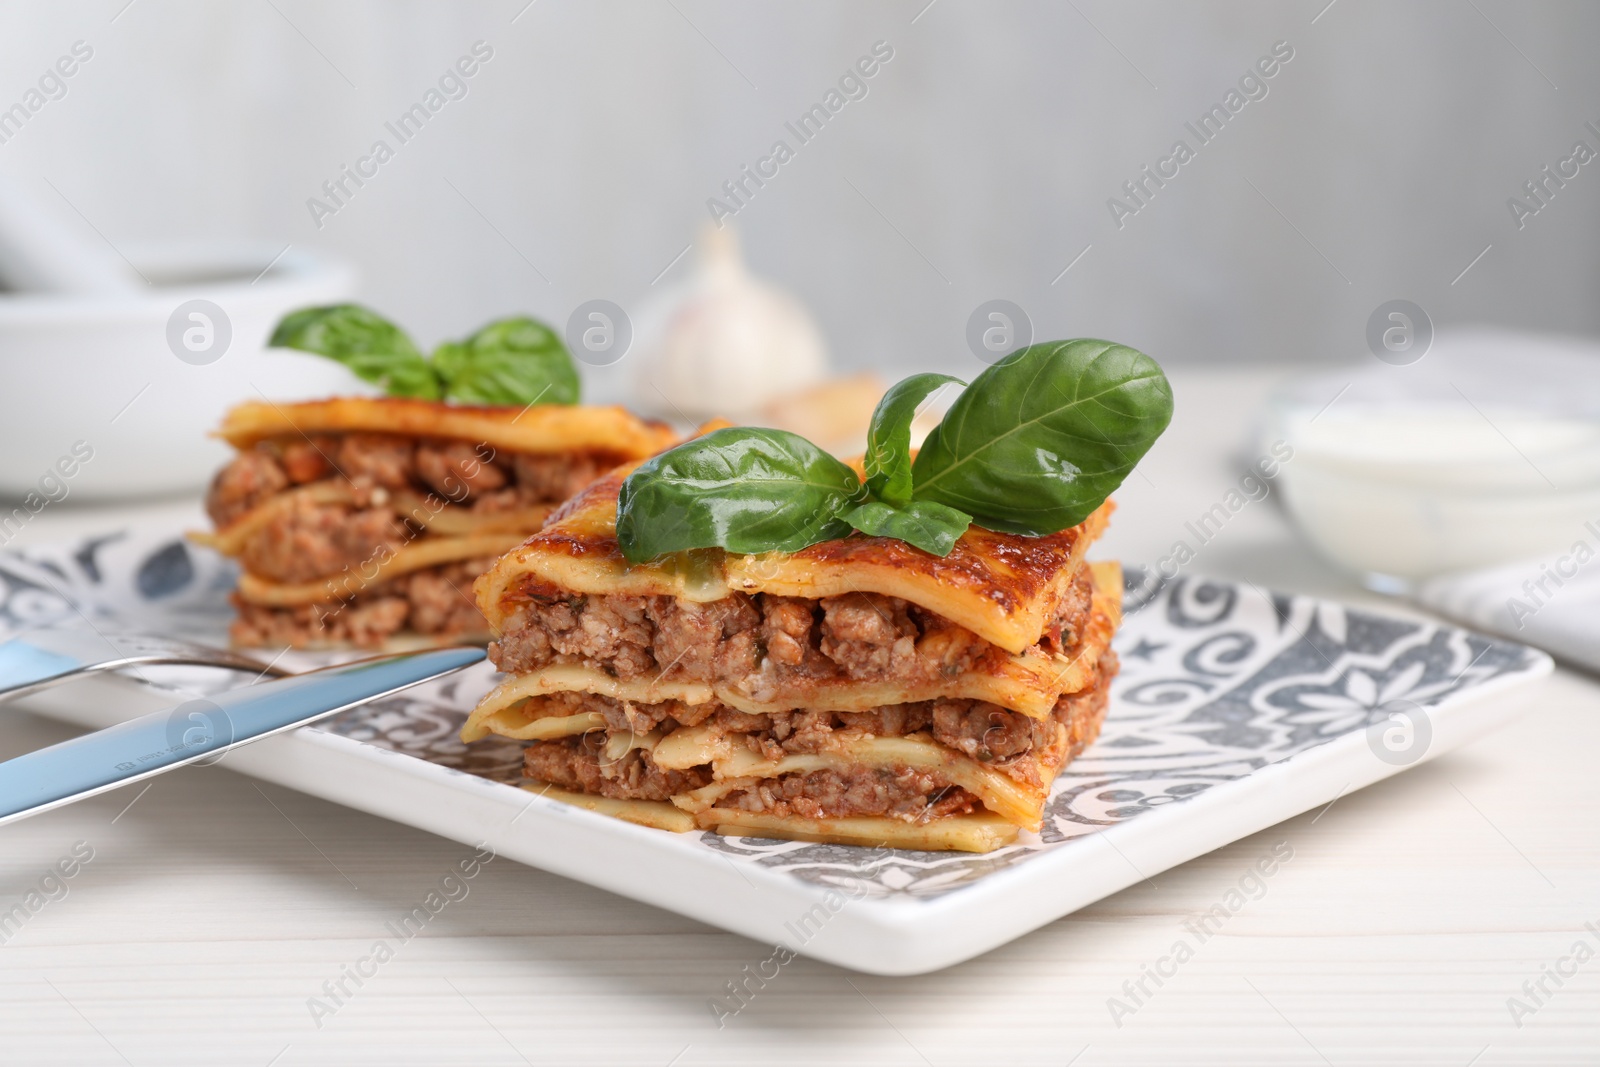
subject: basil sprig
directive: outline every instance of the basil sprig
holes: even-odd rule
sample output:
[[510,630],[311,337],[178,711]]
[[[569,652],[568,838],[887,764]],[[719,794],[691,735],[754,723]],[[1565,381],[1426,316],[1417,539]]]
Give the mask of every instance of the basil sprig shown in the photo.
[[864,463],[868,488],[879,500],[895,507],[903,507],[911,502],[913,491],[912,465],[909,452],[911,424],[921,404],[932,394],[947,384],[966,384],[951,376],[934,373],[922,373],[903,379],[888,390],[875,408],[871,421]]
[[881,501],[869,501],[848,511],[843,517],[851,527],[865,534],[899,539],[940,557],[947,556],[973,519],[964,512],[930,501],[913,501],[902,507],[897,507]]
[[856,531],[903,540],[935,555],[946,556],[969,524],[1034,537],[1056,532],[1084,521],[1121,483],[1171,420],[1171,389],[1156,362],[1131,348],[1085,339],[1030,345],[978,374],[926,440],[913,463],[910,456],[910,424],[919,404],[952,377],[918,374],[891,387],[873,414],[863,483],[853,470],[803,438],[783,431],[740,427],[725,429],[685,443],[641,465],[626,479],[618,497],[617,535],[626,558],[635,563],[686,549],[717,547],[740,553],[793,551]]
[[992,530],[1034,536],[1057,532],[1084,521],[1122,482],[1171,421],[1171,388],[1157,363],[1132,348],[1100,340],[1082,339],[1031,345],[987,368],[957,400],[924,442],[913,465],[914,497],[965,510],[978,525]]
[[346,365],[358,378],[380,385],[389,395],[438,399],[441,392],[437,376],[403,330],[365,307],[348,304],[300,309],[282,318],[275,328],[268,345],[296,349],[328,357]]
[[665,553],[716,546],[735,552],[794,551],[850,532],[839,514],[864,497],[864,489],[854,470],[804,438],[786,431],[732,426],[690,440],[643,463],[625,480],[618,497],[617,537],[628,559],[636,563]]
[[403,330],[369,309],[355,303],[302,309],[285,316],[276,327],[268,344],[314,353],[341,362],[361,379],[379,385],[391,396],[454,400],[485,405],[576,404],[580,394],[580,383],[572,359],[559,335],[542,323],[524,316],[493,321],[462,341],[441,343],[429,358],[423,356]]

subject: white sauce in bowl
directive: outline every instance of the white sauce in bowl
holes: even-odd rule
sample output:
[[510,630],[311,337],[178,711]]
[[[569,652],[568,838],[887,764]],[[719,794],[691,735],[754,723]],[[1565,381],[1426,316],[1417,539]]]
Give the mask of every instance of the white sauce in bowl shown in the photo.
[[1568,545],[1591,519],[1600,525],[1600,422],[1523,409],[1428,402],[1340,402],[1320,412],[1293,406],[1279,412],[1280,431],[1295,451],[1281,474],[1285,505],[1305,536],[1325,555],[1381,585],[1537,555]]

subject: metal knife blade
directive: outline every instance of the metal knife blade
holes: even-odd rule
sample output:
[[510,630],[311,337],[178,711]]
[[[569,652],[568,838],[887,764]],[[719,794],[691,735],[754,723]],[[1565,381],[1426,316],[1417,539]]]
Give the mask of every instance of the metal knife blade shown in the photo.
[[258,676],[280,677],[292,672],[227,649],[206,647],[180,638],[77,627],[37,629],[0,643],[0,702],[19,698],[85,674],[147,664],[190,664],[250,672]]
[[19,639],[0,644],[0,699],[26,695],[78,672],[83,666],[83,659],[38,646],[34,643]]
[[210,757],[242,744],[294,728],[477,663],[486,657],[482,648],[448,648],[370,659],[240,688],[205,699],[193,700],[0,763],[0,825]]

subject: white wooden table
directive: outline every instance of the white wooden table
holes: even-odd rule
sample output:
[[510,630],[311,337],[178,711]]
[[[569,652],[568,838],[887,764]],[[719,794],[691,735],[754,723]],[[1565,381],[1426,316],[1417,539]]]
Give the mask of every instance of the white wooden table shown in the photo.
[[[1600,863],[1600,683],[1558,670],[1522,721],[1474,745],[1168,872],[969,963],[921,978],[872,978],[804,959],[789,964],[743,1013],[719,1030],[707,1002],[772,948],[506,860],[486,866],[469,893],[406,945],[319,1027],[307,1005],[468,851],[449,841],[215,768],[190,769],[0,829],[0,912],[25,899],[73,848],[94,855],[0,945],[0,1062],[7,1064],[627,1064],[1078,1064],[1592,1064],[1600,1062],[1600,959],[1561,963],[1580,939],[1599,951]],[[1273,378],[1263,371],[1175,377],[1180,413],[1171,432],[1124,489],[1105,554],[1153,560],[1234,481],[1251,414]],[[1269,502],[1241,511],[1191,569],[1370,603],[1375,599],[1307,555]],[[1114,1022],[1108,1005],[1183,933],[1180,922],[1214,902],[1280,840],[1294,850],[1261,899],[1253,900],[1132,1014]],[[198,506],[190,501],[128,509],[48,508],[25,534],[36,542],[117,526],[131,515],[191,522]],[[0,715],[0,756],[70,737],[71,728],[11,710]],[[1537,1006],[1522,986],[1558,963],[1574,976],[1550,980]],[[1536,1009],[1513,1020],[1508,997]]]

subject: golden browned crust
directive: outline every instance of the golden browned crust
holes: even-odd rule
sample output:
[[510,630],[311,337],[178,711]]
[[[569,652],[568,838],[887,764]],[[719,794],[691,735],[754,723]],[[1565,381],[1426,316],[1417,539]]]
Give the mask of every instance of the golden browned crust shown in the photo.
[[896,539],[854,534],[794,552],[743,556],[702,549],[631,566],[623,556],[615,534],[617,498],[622,483],[635,464],[616,469],[558,508],[539,533],[508,553],[475,586],[481,611],[497,630],[525,597],[582,594],[665,595],[705,603],[739,592],[818,598],[867,591],[897,597],[936,612],[1006,650],[1017,654],[1037,643],[1090,544],[1102,534],[1113,506],[1109,500],[1080,525],[1045,537],[1027,537],[970,527],[947,557],[939,558]]
[[599,451],[627,458],[643,458],[675,443],[678,437],[666,424],[641,418],[620,407],[548,405],[494,407],[461,405],[408,398],[380,397],[345,397],[298,403],[247,402],[230,410],[217,434],[241,451],[264,439],[300,434],[362,432],[456,439],[485,443],[497,449],[534,454]]
[[1109,501],[1078,526],[1036,539],[970,527],[946,557],[936,557],[897,539],[857,535],[817,544],[792,554],[773,553],[728,559],[726,570],[729,586],[740,591],[823,598],[863,590],[901,598],[936,612],[1010,652],[1021,652],[1037,642],[1090,544],[1102,534],[1113,506]]

